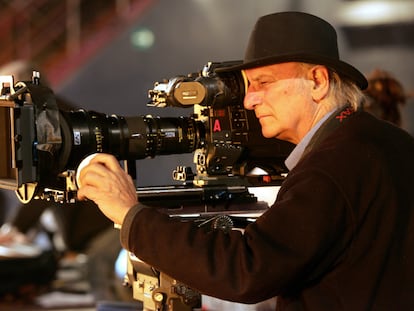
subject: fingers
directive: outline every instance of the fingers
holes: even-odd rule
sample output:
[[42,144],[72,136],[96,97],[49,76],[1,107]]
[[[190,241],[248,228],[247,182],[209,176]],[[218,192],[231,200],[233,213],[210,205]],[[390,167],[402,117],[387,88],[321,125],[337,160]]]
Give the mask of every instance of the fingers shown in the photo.
[[115,172],[124,171],[121,167],[118,160],[112,155],[103,153],[98,153],[92,158],[90,162],[91,164],[95,163],[99,163],[104,165],[110,170]]
[[91,160],[89,164],[85,166],[79,174],[80,183],[81,185],[78,191],[78,199],[83,199],[87,198],[94,201],[105,215],[116,223],[121,224],[128,209],[137,203],[137,199],[136,188],[132,178],[123,170],[116,158],[111,155],[105,154],[98,154]]
[[117,178],[118,175],[127,175],[127,173],[123,170],[119,164],[118,160],[114,156],[107,154],[94,154],[94,157],[83,167],[79,173],[80,184],[94,184],[100,181],[101,178],[108,177]]

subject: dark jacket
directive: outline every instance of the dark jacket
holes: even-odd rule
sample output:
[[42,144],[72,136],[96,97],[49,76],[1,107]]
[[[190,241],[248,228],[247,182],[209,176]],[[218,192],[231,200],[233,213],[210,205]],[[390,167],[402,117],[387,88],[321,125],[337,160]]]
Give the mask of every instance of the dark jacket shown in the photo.
[[169,218],[153,209],[137,206],[130,210],[121,231],[121,243],[147,263],[203,293],[223,299],[249,303],[253,303],[278,295],[277,310],[362,310],[410,310],[414,305],[414,199],[411,180],[414,175],[414,140],[408,133],[388,123],[378,120],[363,111],[349,115],[336,115],[322,125],[304,156],[288,175],[279,192],[275,204],[242,233],[233,230],[229,235],[219,230],[206,233],[190,222],[184,223]]

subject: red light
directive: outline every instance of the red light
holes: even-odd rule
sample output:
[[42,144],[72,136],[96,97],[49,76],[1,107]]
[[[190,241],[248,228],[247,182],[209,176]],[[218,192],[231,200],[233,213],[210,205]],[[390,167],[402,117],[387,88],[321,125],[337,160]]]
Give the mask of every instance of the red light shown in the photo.
[[226,115],[226,111],[223,109],[217,109],[219,110],[214,110],[214,113],[215,117],[225,117]]

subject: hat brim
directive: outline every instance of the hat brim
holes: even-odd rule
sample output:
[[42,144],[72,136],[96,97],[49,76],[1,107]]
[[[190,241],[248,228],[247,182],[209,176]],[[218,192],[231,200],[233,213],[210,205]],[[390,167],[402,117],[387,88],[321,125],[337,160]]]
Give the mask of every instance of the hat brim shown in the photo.
[[254,68],[259,67],[275,64],[287,62],[302,62],[314,64],[319,64],[324,65],[328,67],[336,72],[341,76],[343,76],[355,82],[358,87],[362,90],[366,89],[368,85],[368,82],[366,78],[361,72],[351,65],[345,62],[335,59],[321,57],[321,55],[303,54],[299,54],[295,55],[289,54],[291,55],[279,55],[274,57],[270,57],[259,59],[252,61],[248,62],[244,62],[240,61],[238,65],[234,65],[226,67],[217,68],[215,72],[228,72]]

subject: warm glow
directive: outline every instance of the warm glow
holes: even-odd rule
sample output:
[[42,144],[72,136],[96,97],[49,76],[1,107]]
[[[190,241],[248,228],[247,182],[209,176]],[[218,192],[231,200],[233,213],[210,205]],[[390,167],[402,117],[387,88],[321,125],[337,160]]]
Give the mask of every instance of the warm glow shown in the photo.
[[339,12],[338,17],[341,24],[352,25],[362,25],[383,24],[403,22],[412,22],[414,19],[414,2],[410,1],[374,1],[357,1],[353,3],[348,3],[341,5],[338,11]]

